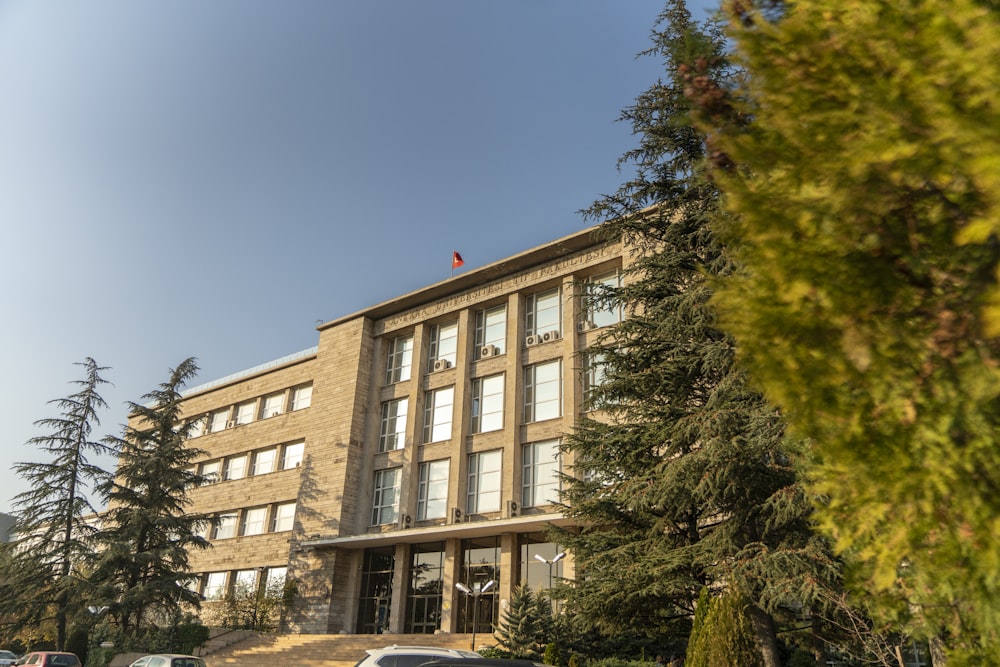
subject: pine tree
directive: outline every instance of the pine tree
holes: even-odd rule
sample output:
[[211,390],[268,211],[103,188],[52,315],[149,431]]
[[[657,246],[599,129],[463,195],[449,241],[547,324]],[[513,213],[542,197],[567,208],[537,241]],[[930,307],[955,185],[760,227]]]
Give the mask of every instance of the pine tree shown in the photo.
[[[715,280],[734,271],[728,254],[708,225],[718,208],[719,193],[702,168],[709,150],[704,135],[691,125],[691,87],[725,87],[738,75],[726,62],[724,38],[716,25],[695,25],[682,1],[671,1],[661,16],[650,53],[665,59],[666,78],[641,95],[622,115],[639,137],[639,147],[623,156],[621,164],[636,166],[636,176],[590,208],[588,215],[602,222],[603,233],[639,250],[622,288],[605,296],[623,303],[630,315],[587,352],[602,357],[607,379],[594,393],[596,413],[581,422],[566,444],[587,474],[567,477],[564,502],[583,530],[561,533],[557,539],[574,553],[580,576],[567,592],[575,616],[606,631],[671,639],[677,647],[684,646],[699,591],[708,584],[739,585],[748,593],[757,638],[769,666],[778,664],[776,629],[783,603],[814,600],[813,585],[836,580],[836,565],[809,526],[810,506],[799,484],[793,463],[798,453],[784,441],[784,423],[735,363],[734,342],[718,328],[711,300]],[[702,75],[696,82],[689,74],[697,67]]]
[[541,648],[547,643],[546,628],[546,616],[551,620],[551,608],[544,596],[536,595],[529,586],[517,586],[512,591],[510,601],[494,634],[498,642],[515,658],[537,660],[541,658]]
[[208,547],[208,543],[196,530],[209,520],[205,515],[187,513],[188,490],[202,480],[188,470],[201,451],[187,447],[181,423],[181,389],[197,372],[195,360],[189,358],[171,371],[168,381],[143,397],[144,403],[129,403],[133,423],[126,427],[122,438],[109,438],[118,451],[119,463],[115,479],[100,487],[109,502],[104,529],[100,536],[101,552],[94,577],[102,586],[100,593],[125,635],[180,616],[183,605],[200,606],[197,593],[184,585],[190,576],[188,569],[188,549]]
[[726,591],[720,597],[712,599],[707,594],[707,588],[699,599],[699,605],[704,604],[705,609],[698,608],[702,619],[697,632],[692,632],[692,640],[689,645],[685,661],[685,667],[760,667],[762,662],[754,642],[754,633],[751,627],[752,622],[747,612],[747,601],[743,595],[735,590]]
[[970,0],[894,3],[862,0],[834,3],[806,0],[789,4],[780,20],[770,22],[745,3],[733,6],[732,33],[749,75],[739,93],[755,123],[741,127],[702,120],[718,138],[718,179],[737,218],[719,221],[746,271],[727,277],[719,298],[726,328],[738,339],[754,376],[801,436],[812,437],[817,464],[811,474],[815,491],[830,498],[818,515],[841,551],[856,559],[862,589],[882,594],[876,602],[888,618],[912,612],[926,633],[951,642],[956,658],[983,650],[1000,665],[1000,490],[999,311],[1000,233],[1000,9],[995,3]]
[[23,462],[15,464],[14,471],[31,487],[13,498],[17,520],[15,528],[19,544],[8,563],[11,569],[5,572],[4,609],[25,623],[36,621],[49,608],[54,615],[57,648],[65,645],[68,619],[79,605],[80,579],[73,575],[93,557],[95,525],[87,517],[96,513],[87,494],[107,481],[108,473],[98,465],[90,463],[88,456],[109,454],[109,447],[91,439],[94,427],[99,425],[98,411],[108,407],[98,391],[107,381],[100,376],[106,369],[88,357],[80,364],[85,370],[84,379],[73,381],[80,391],[50,402],[61,412],[58,417],[39,420],[34,424],[50,433],[30,438],[28,445],[41,449],[50,459],[46,462]]

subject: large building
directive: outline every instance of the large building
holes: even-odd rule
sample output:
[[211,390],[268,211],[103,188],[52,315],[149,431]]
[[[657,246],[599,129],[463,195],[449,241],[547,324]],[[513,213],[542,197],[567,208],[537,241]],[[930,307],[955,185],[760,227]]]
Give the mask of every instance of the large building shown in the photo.
[[560,473],[582,474],[558,447],[584,409],[587,387],[600,378],[599,366],[587,362],[587,344],[622,316],[619,309],[589,297],[595,284],[618,284],[624,255],[619,244],[601,241],[587,230],[321,325],[317,347],[191,390],[185,395],[184,412],[193,445],[205,452],[196,469],[215,481],[193,490],[190,511],[209,513],[219,520],[206,534],[214,548],[190,554],[201,592],[208,602],[239,586],[258,587],[293,577],[299,588],[293,607],[282,621],[284,629],[306,633],[471,632],[474,617],[487,633],[518,583],[544,588],[572,571],[572,559],[546,537],[547,526],[568,524],[556,505]]

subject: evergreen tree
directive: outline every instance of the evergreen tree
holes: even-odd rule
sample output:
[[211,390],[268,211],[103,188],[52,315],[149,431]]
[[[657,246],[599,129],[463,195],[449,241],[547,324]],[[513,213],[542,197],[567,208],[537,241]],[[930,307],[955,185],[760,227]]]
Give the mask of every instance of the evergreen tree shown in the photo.
[[957,658],[983,652],[1000,664],[1000,472],[998,374],[1000,355],[1000,176],[1000,8],[995,2],[930,0],[902,4],[863,0],[835,3],[806,0],[789,4],[780,20],[772,22],[752,10],[752,3],[733,4],[732,31],[749,75],[740,93],[755,123],[742,128],[705,116],[704,127],[720,136],[717,175],[736,219],[719,221],[746,270],[727,278],[719,297],[726,327],[739,341],[755,377],[800,434],[814,440],[813,488],[830,499],[818,516],[840,549],[856,558],[862,588],[883,594],[878,602],[887,618],[913,612],[926,634],[945,638]]
[[698,613],[701,617],[700,627],[692,635],[684,665],[688,667],[759,667],[762,663],[754,641],[754,633],[751,627],[752,623],[747,613],[747,600],[736,590],[731,590],[714,599],[706,595],[707,588],[699,599],[699,605],[704,604],[705,610],[699,608]]
[[85,371],[83,379],[73,381],[80,391],[50,402],[60,410],[59,416],[36,421],[35,425],[49,433],[31,438],[27,444],[41,449],[50,460],[43,462],[23,462],[15,464],[14,470],[31,488],[15,496],[17,547],[6,560],[5,580],[0,592],[6,610],[19,620],[16,624],[36,622],[50,610],[53,615],[56,632],[56,646],[61,649],[66,643],[67,620],[79,605],[80,580],[74,575],[93,555],[95,526],[87,517],[96,513],[86,494],[107,481],[108,473],[87,458],[93,455],[106,455],[111,451],[105,444],[91,439],[93,430],[99,423],[98,411],[108,407],[98,391],[107,381],[100,376],[106,369],[89,357],[79,364]]
[[[663,12],[649,53],[665,59],[665,78],[640,96],[622,115],[639,137],[639,147],[623,156],[621,165],[635,165],[636,176],[589,209],[588,216],[601,221],[604,233],[639,249],[623,286],[603,296],[623,303],[629,316],[587,352],[603,360],[607,379],[593,392],[596,411],[582,421],[566,444],[587,474],[566,477],[564,500],[582,530],[559,533],[558,540],[573,552],[580,574],[567,593],[576,617],[605,630],[672,639],[678,648],[685,643],[699,590],[708,584],[737,585],[747,591],[757,639],[768,667],[778,664],[776,630],[784,603],[814,601],[814,586],[836,580],[836,568],[823,541],[810,532],[808,501],[799,485],[793,463],[797,453],[783,442],[783,422],[734,362],[734,342],[718,329],[711,299],[713,281],[732,272],[732,262],[708,225],[718,207],[719,192],[703,171],[708,149],[705,136],[691,124],[691,86],[726,87],[739,75],[726,63],[724,38],[716,25],[697,26],[681,0],[672,0]],[[697,82],[690,75],[695,67],[702,72]]]
[[518,586],[513,589],[509,603],[494,634],[498,642],[515,658],[537,660],[542,657],[542,648],[548,642],[547,625],[551,618],[551,608],[548,601],[543,596],[535,594],[529,586]]
[[143,397],[144,403],[129,403],[133,423],[125,427],[123,438],[109,438],[118,451],[119,463],[115,478],[100,487],[109,504],[100,538],[101,551],[94,579],[101,583],[100,594],[126,636],[142,629],[180,616],[183,605],[199,606],[199,596],[184,584],[189,579],[188,550],[210,546],[197,529],[209,520],[206,515],[186,513],[188,490],[202,480],[188,470],[203,452],[187,447],[181,423],[181,389],[197,372],[195,360],[187,359],[171,371],[168,381]]

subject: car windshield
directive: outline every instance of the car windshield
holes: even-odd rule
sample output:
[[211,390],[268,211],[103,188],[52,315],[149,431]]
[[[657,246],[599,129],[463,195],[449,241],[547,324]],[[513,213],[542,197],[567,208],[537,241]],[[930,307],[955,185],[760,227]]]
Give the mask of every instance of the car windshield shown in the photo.
[[172,661],[172,667],[205,667],[205,664],[203,660],[196,658],[174,658]]
[[9,651],[0,650],[0,659],[16,659],[16,655]]
[[78,659],[73,655],[51,655],[47,661],[47,664],[56,667],[67,667],[79,664]]

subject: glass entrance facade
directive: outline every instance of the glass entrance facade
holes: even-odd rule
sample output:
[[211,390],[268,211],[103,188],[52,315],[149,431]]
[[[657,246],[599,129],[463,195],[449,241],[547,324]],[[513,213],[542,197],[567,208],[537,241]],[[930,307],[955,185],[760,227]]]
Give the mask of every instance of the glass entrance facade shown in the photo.
[[412,545],[410,553],[409,574],[405,633],[423,633],[432,634],[440,628],[445,556],[445,546],[443,542]]
[[365,550],[364,557],[357,629],[358,634],[380,634],[388,632],[389,626],[394,564],[394,546]]
[[[459,579],[472,593],[463,595],[459,601],[457,632],[471,633],[475,624],[477,633],[491,633],[493,625],[499,614],[500,562],[501,550],[499,536],[463,540],[461,544],[462,567]],[[495,582],[487,591],[481,592],[490,580]]]

